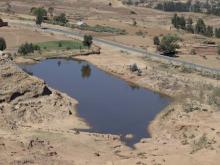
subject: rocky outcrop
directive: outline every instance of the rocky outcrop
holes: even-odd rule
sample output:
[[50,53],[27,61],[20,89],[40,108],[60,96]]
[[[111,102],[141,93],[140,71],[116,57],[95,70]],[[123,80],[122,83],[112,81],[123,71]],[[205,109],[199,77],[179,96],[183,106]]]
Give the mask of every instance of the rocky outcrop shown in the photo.
[[71,111],[73,111],[76,101],[69,97],[54,90],[49,88],[45,83],[45,82],[35,77],[29,75],[22,70],[13,63],[10,59],[1,57],[0,62],[0,114],[1,112],[0,121],[0,126],[15,129],[20,126],[18,125],[30,123],[38,123],[47,122],[55,119],[68,117]]

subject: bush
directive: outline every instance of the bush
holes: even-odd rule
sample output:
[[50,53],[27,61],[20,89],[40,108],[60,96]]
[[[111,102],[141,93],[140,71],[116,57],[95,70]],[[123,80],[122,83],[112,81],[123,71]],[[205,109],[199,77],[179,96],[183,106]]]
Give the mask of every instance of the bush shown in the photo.
[[63,13],[62,13],[58,16],[54,17],[54,19],[53,20],[58,23],[61,24],[65,25],[65,24],[69,22],[68,19],[67,19],[65,14]]
[[93,42],[93,37],[90,35],[84,35],[84,39],[83,42],[84,46],[86,46],[90,48]]
[[62,47],[62,43],[60,41],[58,44],[58,47]]
[[23,55],[26,55],[30,53],[34,53],[34,51],[40,51],[40,47],[37,45],[35,45],[31,43],[26,43],[24,44],[23,44],[19,47],[18,52],[19,53]]
[[163,38],[162,38],[159,46],[159,50],[164,52],[165,53],[169,54],[170,53],[172,54],[176,52],[176,48],[177,49],[180,47],[177,42],[181,39],[176,35],[170,34],[166,34],[168,35],[163,36]]
[[158,36],[156,36],[153,38],[154,44],[155,45],[160,45],[160,40]]
[[2,51],[6,49],[6,43],[5,39],[0,37],[0,50]]
[[130,70],[133,72],[140,70],[139,69],[136,63],[134,64],[133,64],[130,66]]

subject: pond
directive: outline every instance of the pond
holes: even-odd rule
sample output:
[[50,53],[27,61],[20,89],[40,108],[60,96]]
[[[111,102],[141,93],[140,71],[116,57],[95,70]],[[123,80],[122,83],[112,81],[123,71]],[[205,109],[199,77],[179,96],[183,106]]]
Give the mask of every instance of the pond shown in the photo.
[[[122,139],[129,147],[140,141],[141,138],[145,138],[150,136],[147,130],[149,124],[159,112],[165,108],[169,104],[170,100],[169,98],[154,92],[128,83],[103,71],[84,61],[57,59],[49,59],[36,64],[30,65],[22,65],[21,67],[26,71],[44,80],[51,87],[66,93],[70,96],[75,98],[79,101],[79,105],[77,107],[77,111],[80,117],[84,119],[92,127],[88,130],[80,130],[85,131],[100,133],[113,134],[121,135]],[[124,137],[129,134],[133,134],[133,138],[127,139]]]

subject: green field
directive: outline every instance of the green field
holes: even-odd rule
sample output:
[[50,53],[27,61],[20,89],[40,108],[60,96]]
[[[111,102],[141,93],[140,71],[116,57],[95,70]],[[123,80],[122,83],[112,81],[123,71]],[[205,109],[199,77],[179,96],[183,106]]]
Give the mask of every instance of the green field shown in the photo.
[[84,46],[82,42],[77,40],[62,40],[58,41],[52,41],[44,42],[36,44],[36,45],[40,46],[41,50],[66,50],[81,49],[87,48],[88,47]]

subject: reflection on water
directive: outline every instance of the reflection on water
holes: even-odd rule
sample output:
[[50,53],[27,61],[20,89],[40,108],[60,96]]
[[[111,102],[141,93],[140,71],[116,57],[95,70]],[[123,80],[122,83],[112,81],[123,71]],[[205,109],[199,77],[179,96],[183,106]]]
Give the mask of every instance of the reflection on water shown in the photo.
[[[77,61],[57,59],[47,60],[34,65],[26,65],[22,66],[26,71],[31,72],[35,75],[45,80],[50,86],[68,94],[69,95],[77,99],[79,102],[77,109],[79,116],[85,119],[92,128],[84,131],[122,135],[122,139],[130,146],[138,142],[141,138],[148,137],[147,127],[150,122],[155,116],[159,112],[169,103],[169,99],[151,91],[144,89],[133,84],[130,84],[100,70],[84,61]],[[129,140],[125,140],[125,135],[132,134],[133,138]]]
[[61,65],[61,61],[58,61],[57,63],[60,68]]
[[130,86],[132,90],[139,90],[141,88],[139,86],[133,83],[128,83],[129,87]]
[[89,64],[85,64],[87,65],[83,65],[81,69],[81,74],[82,72],[81,76],[82,74],[82,78],[89,78],[91,75],[91,68]]

